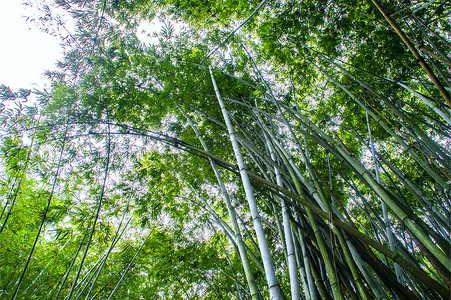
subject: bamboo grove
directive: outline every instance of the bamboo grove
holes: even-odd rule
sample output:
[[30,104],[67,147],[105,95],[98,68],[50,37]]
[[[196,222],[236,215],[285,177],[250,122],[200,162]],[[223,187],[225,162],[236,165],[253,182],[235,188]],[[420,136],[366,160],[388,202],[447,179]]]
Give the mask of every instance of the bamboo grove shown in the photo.
[[[33,92],[1,86],[1,142],[0,299],[428,299],[450,299],[451,109],[450,4],[445,1],[377,1],[335,0],[313,1],[145,1],[99,1],[57,0],[49,6],[33,4],[44,16],[35,21],[64,37],[65,56],[56,70],[47,72],[52,88]],[[153,20],[162,25],[149,44],[138,37],[141,25]],[[77,22],[71,33],[56,8]]]

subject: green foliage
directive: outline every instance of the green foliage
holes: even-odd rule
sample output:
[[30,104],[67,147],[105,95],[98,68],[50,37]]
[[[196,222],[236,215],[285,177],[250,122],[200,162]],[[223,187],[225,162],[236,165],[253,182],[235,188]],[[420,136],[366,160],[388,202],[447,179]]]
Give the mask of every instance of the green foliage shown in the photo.
[[[374,298],[379,297],[444,299],[449,281],[446,262],[449,257],[449,196],[450,138],[449,109],[393,29],[370,1],[269,1],[234,37],[223,43],[228,34],[254,11],[260,2],[235,0],[223,1],[129,1],[115,0],[111,2],[57,1],[77,22],[76,41],[67,41],[67,51],[58,71],[47,73],[52,79],[51,91],[37,92],[38,103],[29,103],[30,90],[13,91],[0,85],[1,176],[0,191],[2,206],[0,241],[0,298],[11,298],[17,287],[17,298],[73,298],[180,299],[191,298],[214,299],[251,298],[250,284],[254,281],[263,299],[270,293],[262,263],[262,251],[239,172],[248,172],[281,291],[288,297],[292,283],[288,273],[288,256],[297,256],[301,291],[307,297],[333,290],[333,298]],[[403,1],[383,4],[446,85],[450,80],[447,36],[451,28],[445,17],[449,9],[444,3]],[[135,32],[140,22],[159,19],[163,25],[153,45],[142,44]],[[239,170],[222,113],[230,117],[247,168]],[[248,274],[232,223],[233,215],[238,219],[245,254],[252,273]],[[282,223],[284,216],[290,223],[296,251],[289,253]],[[210,67],[228,112],[220,110],[210,74]],[[233,207],[227,207],[220,183],[222,179]],[[32,255],[32,248],[42,220],[44,225]],[[288,215],[282,215],[282,204],[288,205]],[[378,177],[373,159],[373,149],[376,154]],[[399,265],[403,270],[398,284]],[[215,174],[212,162],[220,169]]]

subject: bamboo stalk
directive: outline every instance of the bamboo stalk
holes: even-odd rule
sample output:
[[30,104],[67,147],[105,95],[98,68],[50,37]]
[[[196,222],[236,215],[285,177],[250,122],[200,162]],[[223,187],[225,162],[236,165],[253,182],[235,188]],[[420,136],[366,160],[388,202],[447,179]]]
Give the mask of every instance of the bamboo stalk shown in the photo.
[[211,78],[215,91],[225,122],[227,126],[229,135],[234,151],[236,160],[237,160],[243,185],[245,190],[247,200],[249,204],[258,241],[265,270],[266,279],[267,281],[271,299],[281,299],[282,297],[281,291],[277,280],[274,267],[265,234],[261,223],[261,219],[254,196],[253,190],[245,164],[235,135],[235,131],[232,126],[229,116],[221,97],[211,67],[210,72]]
[[[292,231],[289,218],[288,209],[284,200],[281,200],[282,211],[283,221],[283,232],[285,237],[287,253],[288,257],[288,266],[290,279],[291,295],[293,300],[297,300],[300,299],[300,287],[298,278],[297,273],[297,265],[294,250],[294,246],[292,238]],[[277,183],[279,186],[283,186],[282,176],[278,170],[279,169],[275,169]],[[273,160],[276,161],[276,155],[272,146],[269,140],[267,140],[267,144]]]
[[[416,267],[402,257],[398,254],[393,252],[359,231],[354,227],[346,223],[339,220],[334,220],[334,224],[342,229],[362,242],[369,245],[386,256],[399,264],[402,268],[423,281],[426,285],[440,293],[443,296],[448,297],[449,289],[445,287],[430,277],[422,270]],[[274,192],[278,191],[282,194],[279,196],[293,199],[304,207],[309,208],[314,213],[328,220],[329,214],[323,211],[322,209],[296,194],[267,181],[260,177],[250,172],[249,173],[250,178],[263,185],[268,189],[273,190]]]
[[[370,125],[369,120],[368,112],[366,112],[366,118],[369,138],[371,151],[372,155],[374,168],[376,176],[377,181],[380,185],[381,183],[377,158],[375,152],[375,148],[374,144]],[[386,203],[382,201],[381,205],[382,205],[384,224],[385,222],[385,228],[386,234],[388,238],[390,248],[392,251],[396,251],[393,236],[393,234],[391,230],[389,221],[388,216],[387,207]],[[395,271],[399,282],[402,283],[403,281],[401,270],[398,264],[395,262]]]
[[[229,215],[233,228],[234,237],[238,246],[240,258],[242,262],[245,273],[246,278],[251,295],[252,299],[259,299],[259,295],[258,288],[255,281],[250,264],[245,252],[242,238],[237,220],[235,211],[233,208],[222,177],[214,161],[209,157],[209,161],[214,172],[220,187],[221,192],[224,200],[226,204]],[[189,116],[179,107],[179,109],[188,121],[202,145],[205,151],[210,152],[207,145]]]
[[[350,234],[355,236],[362,241],[370,245],[391,259],[400,264],[400,266],[415,276],[419,278],[429,286],[434,289],[440,292],[441,295],[447,295],[447,289],[432,279],[422,271],[413,266],[397,254],[387,249],[370,238],[348,225],[338,220],[334,220],[335,225],[343,229]],[[285,195],[295,200],[304,206],[307,207],[324,218],[328,219],[328,214],[323,211],[318,207],[304,200],[295,194],[283,188],[277,186],[261,178],[250,172],[248,172],[250,178],[263,185],[268,189],[275,191],[279,191],[284,193],[280,195]],[[198,150],[208,156],[213,157],[215,161],[219,162],[222,166],[226,166],[228,168],[235,168],[228,163],[208,153]]]
[[443,85],[435,75],[428,65],[418,52],[415,47],[404,33],[402,30],[390,16],[383,8],[377,0],[371,0],[374,4],[382,14],[384,17],[390,24],[396,32],[401,38],[417,60],[430,79],[434,84],[437,88],[442,96],[445,100],[447,104],[451,107],[451,101],[449,93],[445,89]]

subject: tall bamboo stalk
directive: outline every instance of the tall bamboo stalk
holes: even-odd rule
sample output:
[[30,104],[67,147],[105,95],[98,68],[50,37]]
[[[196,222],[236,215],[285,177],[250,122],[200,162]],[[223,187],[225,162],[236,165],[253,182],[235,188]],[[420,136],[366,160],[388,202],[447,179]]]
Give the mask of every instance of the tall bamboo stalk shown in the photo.
[[[297,272],[297,264],[295,255],[294,250],[294,246],[292,238],[292,232],[289,215],[288,209],[286,204],[284,200],[281,200],[284,233],[286,244],[288,259],[288,266],[290,279],[291,295],[292,299],[295,300],[300,299],[300,288]],[[271,158],[276,162],[276,155],[270,141],[268,139],[267,143],[269,150],[271,154]],[[282,176],[278,170],[279,169],[275,169],[277,183],[279,186],[283,186]]]
[[268,245],[261,221],[261,219],[256,202],[254,197],[253,190],[244,162],[239,145],[236,139],[235,133],[226,108],[223,102],[211,68],[210,69],[210,73],[216,96],[220,106],[227,128],[229,134],[229,138],[232,144],[240,172],[240,174],[246,195],[246,198],[249,204],[258,241],[264,266],[265,266],[265,274],[270,294],[271,299],[281,299],[282,297],[279,285],[276,276],[274,267]]
[[[368,114],[366,111],[366,116],[368,132],[369,136],[370,145],[376,177],[378,183],[381,184],[381,182],[377,158],[375,152],[375,148],[374,144],[370,125],[369,120]],[[396,251],[392,232],[390,226],[388,215],[387,207],[385,202],[382,202],[383,217],[385,225],[385,228],[389,243],[390,248],[392,251]],[[396,262],[395,265],[395,269],[398,281],[402,283],[403,279],[400,267]]]
[[[251,295],[252,299],[259,299],[260,295],[256,284],[248,258],[245,251],[243,242],[236,216],[235,211],[232,206],[230,199],[223,180],[221,175],[214,161],[210,157],[209,161],[212,167],[219,184],[222,195],[226,204],[230,219],[233,227],[234,237],[239,249],[239,253],[243,266],[245,273],[246,278]],[[202,145],[205,151],[209,152],[209,149],[201,135],[189,116],[179,107],[179,109],[183,114],[188,121]]]

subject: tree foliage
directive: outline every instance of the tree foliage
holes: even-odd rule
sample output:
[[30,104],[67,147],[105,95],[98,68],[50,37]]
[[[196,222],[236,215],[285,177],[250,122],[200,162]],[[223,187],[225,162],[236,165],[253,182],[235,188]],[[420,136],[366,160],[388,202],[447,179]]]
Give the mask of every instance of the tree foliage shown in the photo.
[[[38,101],[29,101],[30,90],[13,91],[1,85],[1,139],[2,173],[0,187],[2,206],[0,240],[0,298],[137,299],[234,298],[241,299],[290,298],[295,299],[449,299],[450,273],[450,138],[451,128],[450,107],[449,4],[438,1],[290,1],[99,1],[57,0],[53,3],[77,21],[75,31],[65,38],[65,57],[57,70],[46,72],[52,84],[51,90],[33,92]],[[151,45],[139,40],[139,26],[153,20],[162,24]],[[57,19],[51,7],[45,6],[44,26]],[[65,28],[61,22],[55,22],[55,32]],[[414,46],[420,58],[410,52],[407,45]]]

